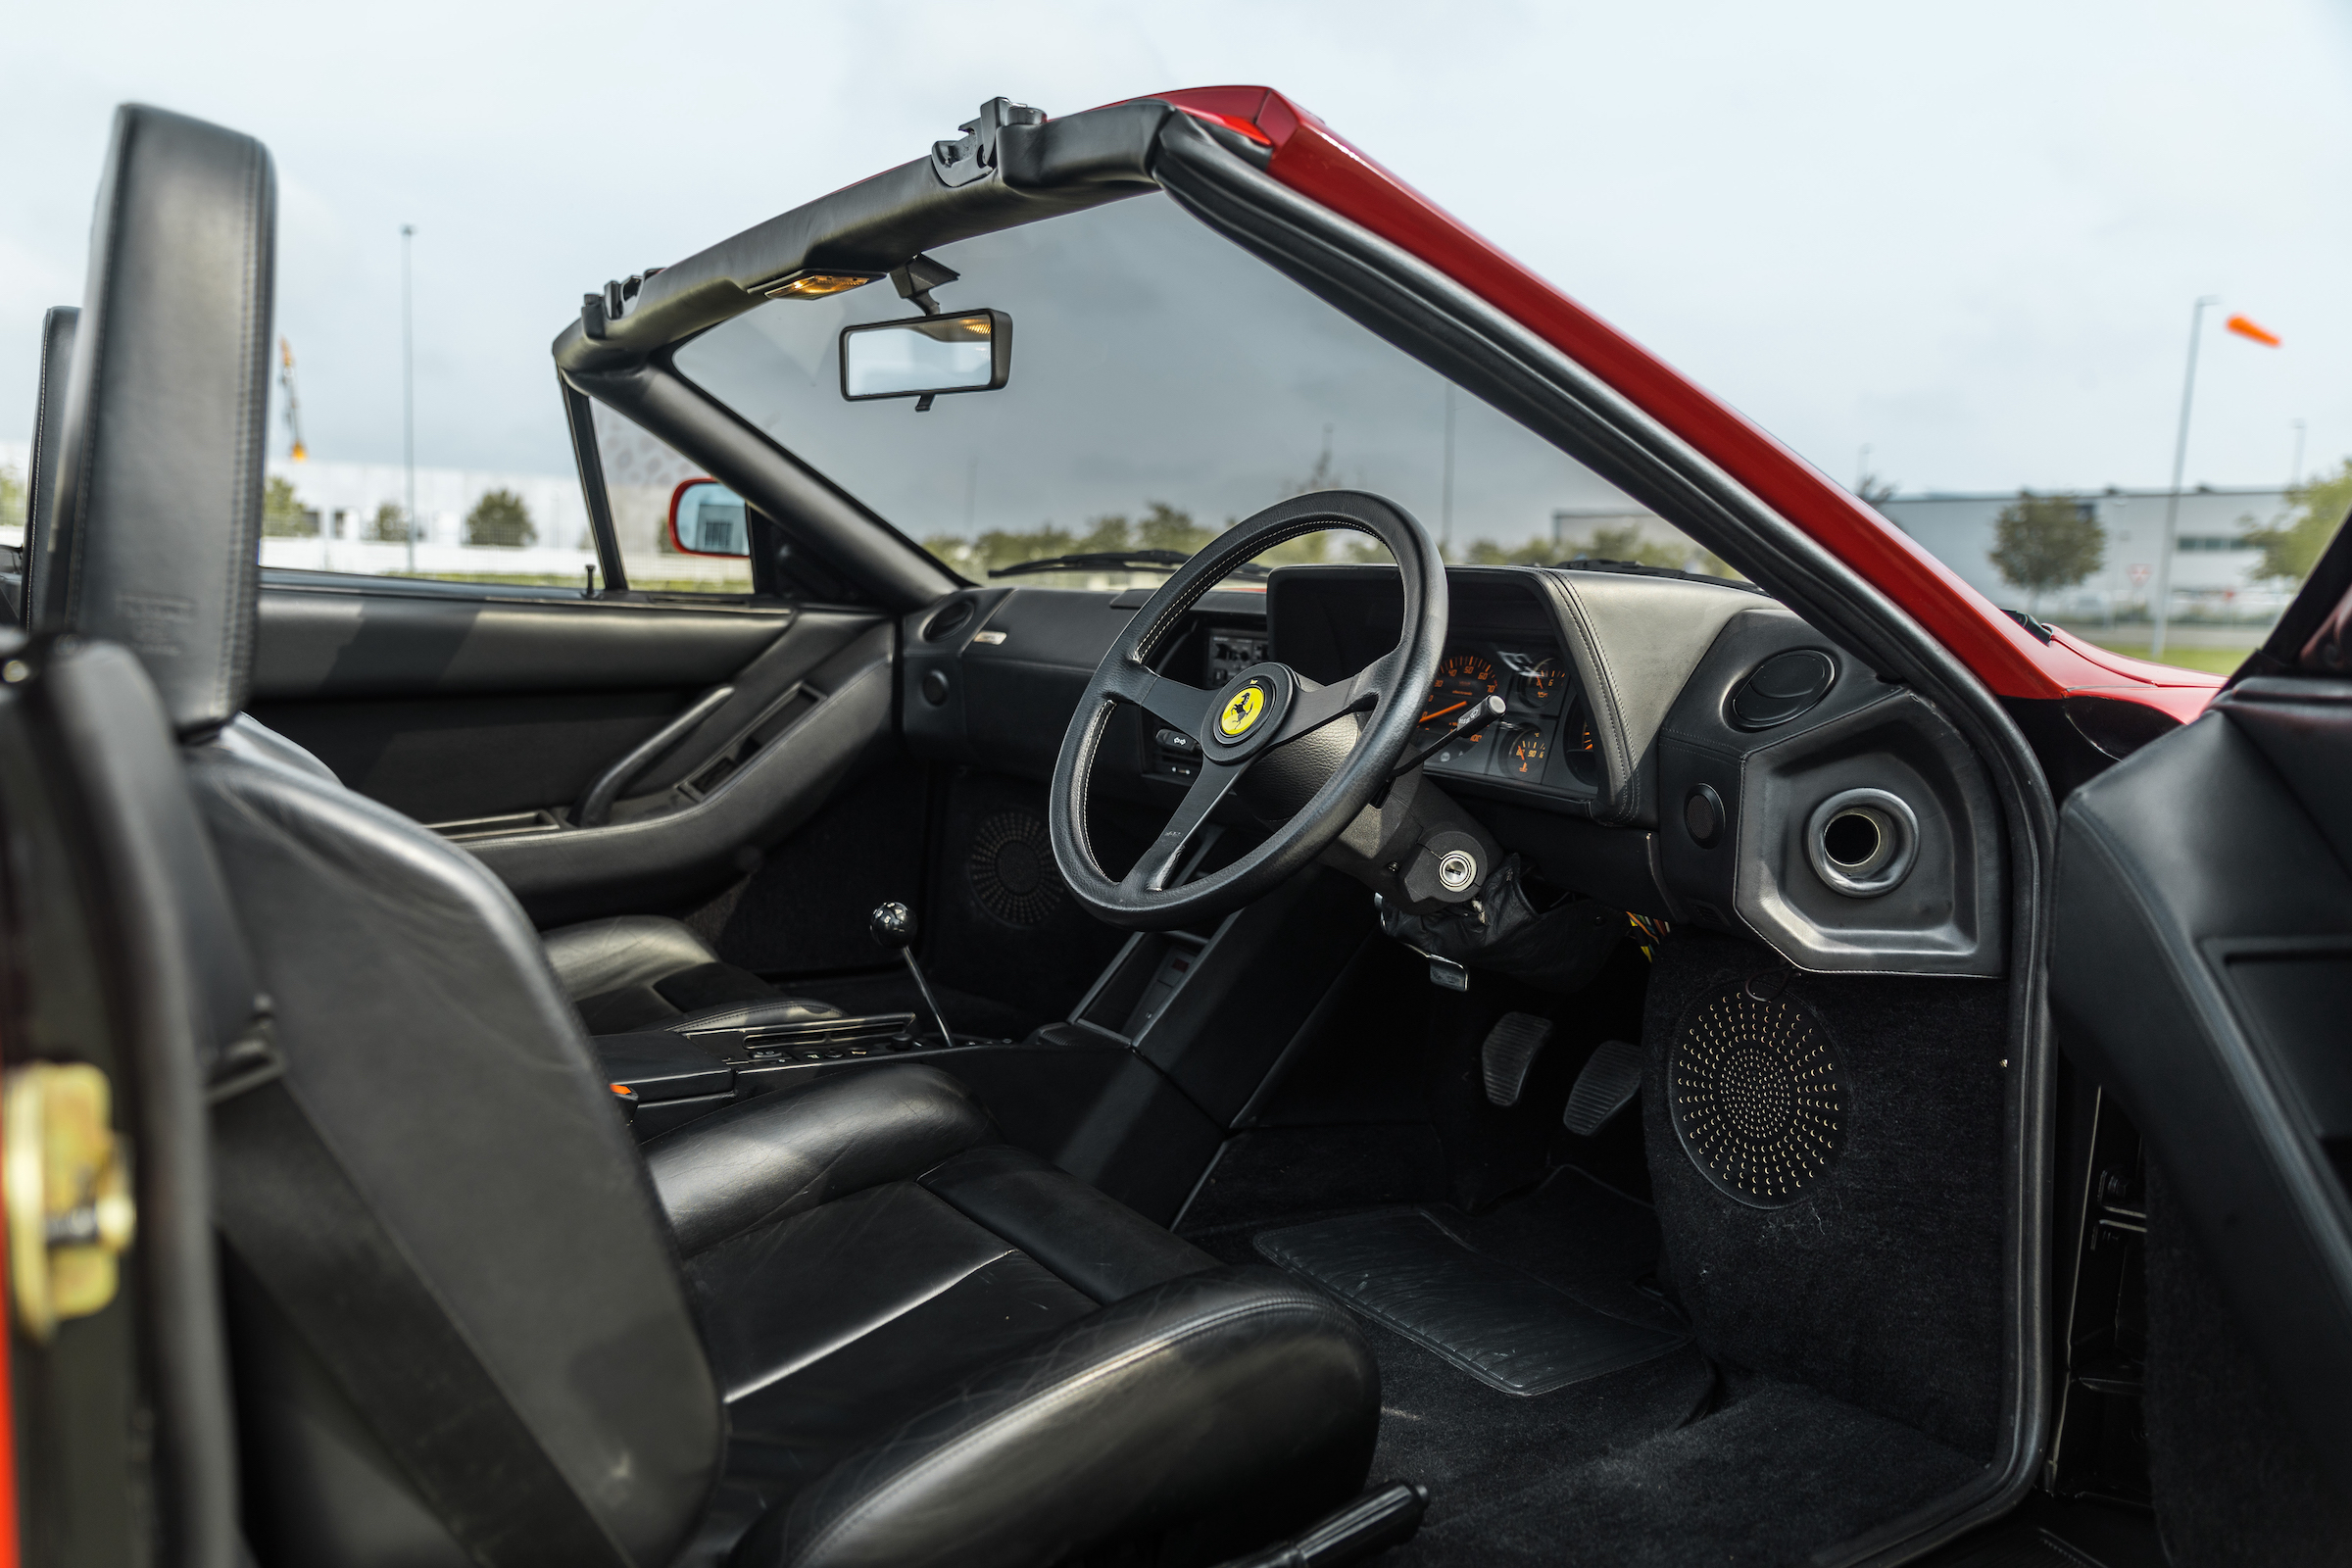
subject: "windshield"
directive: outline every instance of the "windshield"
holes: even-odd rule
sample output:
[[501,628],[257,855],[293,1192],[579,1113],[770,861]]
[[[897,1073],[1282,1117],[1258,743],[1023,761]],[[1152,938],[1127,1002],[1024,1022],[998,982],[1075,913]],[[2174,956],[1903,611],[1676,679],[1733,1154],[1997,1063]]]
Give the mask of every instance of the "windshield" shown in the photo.
[[[943,247],[932,256],[962,275],[936,291],[945,312],[995,308],[1014,322],[1009,383],[1000,390],[940,396],[926,413],[907,400],[845,402],[837,343],[843,326],[916,316],[886,280],[822,299],[773,301],[690,342],[675,356],[678,370],[972,579],[1048,558],[1164,550],[1178,559],[1277,500],[1325,487],[1372,490],[1413,512],[1459,562],[1556,561],[1582,555],[1723,570],[1681,535],[1573,459],[1451,384],[1153,194]],[[1261,559],[1269,563],[1388,559],[1363,535],[1341,533],[1291,541]],[[1167,564],[1103,559],[1041,580],[1102,587],[1160,581]]]

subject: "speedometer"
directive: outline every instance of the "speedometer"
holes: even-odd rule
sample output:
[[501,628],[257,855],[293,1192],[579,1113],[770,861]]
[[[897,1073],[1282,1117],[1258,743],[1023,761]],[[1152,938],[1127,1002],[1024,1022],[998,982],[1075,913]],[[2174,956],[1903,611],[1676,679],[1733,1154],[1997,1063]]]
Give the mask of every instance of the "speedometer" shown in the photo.
[[1429,697],[1418,718],[1422,731],[1433,738],[1451,727],[1475,702],[1499,693],[1501,681],[1492,661],[1468,651],[1448,654],[1441,663]]

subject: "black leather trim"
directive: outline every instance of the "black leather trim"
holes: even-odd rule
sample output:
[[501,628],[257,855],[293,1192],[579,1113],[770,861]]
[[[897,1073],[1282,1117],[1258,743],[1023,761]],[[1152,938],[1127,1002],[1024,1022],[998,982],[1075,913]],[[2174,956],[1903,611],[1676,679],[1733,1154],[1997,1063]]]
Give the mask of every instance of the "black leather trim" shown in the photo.
[[1654,827],[1660,816],[1655,791],[1659,732],[1686,684],[1729,620],[1758,607],[1752,594],[1728,587],[1594,571],[1549,570],[1537,573],[1566,637],[1581,690],[1589,700],[1603,776],[1593,815],[1600,821]]
[[187,738],[211,732],[244,706],[253,646],[274,259],[274,171],[267,150],[252,138],[169,112],[128,104],[118,110],[98,204],[60,454],[53,534],[63,554],[44,588],[43,620],[126,644],[147,667],[174,726]]
[[836,789],[894,744],[892,659],[895,625],[886,622],[865,633],[816,674],[829,694],[775,741],[759,751],[698,805],[662,815],[597,828],[470,842],[467,847],[544,921],[573,920],[613,910],[659,906],[706,892],[743,873],[742,852],[777,842],[811,815]]
[[969,1380],[956,1394],[842,1464],[784,1512],[769,1514],[735,1552],[737,1568],[927,1568],[950,1563],[975,1568],[1048,1563],[1186,1529],[1185,1560],[1211,1560],[1298,1528],[1356,1494],[1368,1470],[1379,1419],[1379,1373],[1362,1336],[1343,1307],[1266,1268],[1224,1268],[1180,1279],[1087,1316],[1033,1351]]
[[828,1079],[798,1091],[760,1096],[696,1121],[645,1145],[644,1157],[681,1253],[690,1257],[735,1236],[872,1186],[912,1177],[958,1152],[998,1137],[994,1124],[969,1091],[936,1067],[906,1064]]
[[[39,643],[12,653],[40,668],[29,687],[88,826],[104,887],[93,900],[113,928],[119,988],[114,998],[130,1043],[128,1073],[117,1082],[118,1113],[131,1137],[139,1237],[126,1296],[138,1303],[151,1425],[146,1439],[158,1509],[156,1548],[161,1558],[198,1568],[227,1568],[247,1561],[238,1540],[236,1441],[210,1210],[213,1185],[201,1087],[222,1047],[246,1030],[256,1005],[254,972],[228,906],[222,878],[185,793],[166,715],[133,657],[119,647],[77,640]],[[55,907],[21,911],[21,917],[48,921],[69,914]],[[65,854],[68,846],[43,841],[38,854]]]
[[53,307],[44,314],[36,416],[26,478],[26,516],[21,553],[20,619],[28,627],[36,624],[53,548],[56,471],[62,442],[72,360],[80,312],[77,307]]
[[1005,1144],[970,1148],[922,1174],[919,1184],[973,1220],[1014,1245],[1099,1303],[1114,1302],[1157,1285],[1218,1266],[1210,1254],[1141,1217],[1131,1209],[1034,1155]]
[[[636,1561],[666,1562],[699,1518],[719,1464],[722,1436],[718,1399],[655,1195],[571,1007],[514,899],[470,858],[404,818],[334,785],[205,748],[191,754],[187,773],[276,1017],[275,1038],[291,1083],[335,1156],[557,1465]],[[370,1561],[367,1506],[316,1513],[301,1494],[301,1463],[283,1489],[261,1489],[259,1533],[300,1521],[315,1532],[299,1560]],[[246,1382],[239,1423],[274,1451],[299,1454],[338,1444],[335,1419],[291,1385]]]
[[256,701],[490,692],[683,689],[724,682],[790,632],[800,615],[787,607],[756,612],[657,608],[573,599],[546,604],[368,590],[356,585],[346,589],[271,586],[260,598],[261,642],[252,681]]
[[[2352,877],[2322,825],[2337,813],[2352,741],[2352,710],[2319,681],[2299,715],[2265,688],[2289,683],[2248,680],[2194,723],[2151,743],[2079,789],[2067,804],[2055,897],[2051,1004],[2069,1054],[2118,1098],[2173,1179],[2173,1197],[2287,1408],[2339,1487],[2352,1491],[2352,1436],[2341,1421],[2352,1385],[2352,1173],[2330,1167],[2328,1140],[2352,1147],[2339,1008],[2329,1037],[2280,1039],[2231,968],[2247,959],[2348,961],[2352,941]],[[2280,767],[2298,764],[2325,813],[2311,811]],[[2334,730],[2331,760],[2317,743]],[[2271,711],[2240,715],[2240,700]]]

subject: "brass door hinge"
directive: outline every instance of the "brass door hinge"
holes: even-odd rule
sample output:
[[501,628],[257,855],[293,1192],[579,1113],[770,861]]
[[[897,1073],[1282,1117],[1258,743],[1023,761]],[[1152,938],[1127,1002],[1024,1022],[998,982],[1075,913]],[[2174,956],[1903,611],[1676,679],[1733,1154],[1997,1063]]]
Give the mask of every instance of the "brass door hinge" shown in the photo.
[[101,1069],[84,1063],[34,1063],[7,1072],[0,1113],[0,1181],[4,1181],[12,1294],[19,1324],[35,1344],[46,1344],[60,1320],[95,1314],[113,1299],[119,1287],[118,1256],[130,1246],[136,1220],[124,1149],[111,1126],[111,1085]]

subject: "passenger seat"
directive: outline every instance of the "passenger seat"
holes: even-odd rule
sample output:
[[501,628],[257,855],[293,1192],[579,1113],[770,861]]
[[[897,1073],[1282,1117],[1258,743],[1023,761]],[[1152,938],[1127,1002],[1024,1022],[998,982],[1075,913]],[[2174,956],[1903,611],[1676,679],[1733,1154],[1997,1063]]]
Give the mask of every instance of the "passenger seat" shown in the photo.
[[[838,1009],[815,1000],[786,996],[754,973],[724,962],[684,923],[662,916],[629,915],[558,928],[541,934],[556,973],[592,1035],[723,1022],[732,1026],[797,1022],[840,1016]],[[88,399],[69,386],[79,310],[63,306],[48,311],[43,323],[40,378],[24,537],[22,622],[28,628],[83,622],[77,556],[144,548],[135,535],[147,521],[81,490],[82,476],[67,482],[56,478],[83,466],[80,422],[88,417]],[[332,770],[304,748],[240,711],[220,728],[212,744],[243,760],[285,767],[341,787]],[[134,641],[134,648],[152,668],[167,641],[160,636]]]

